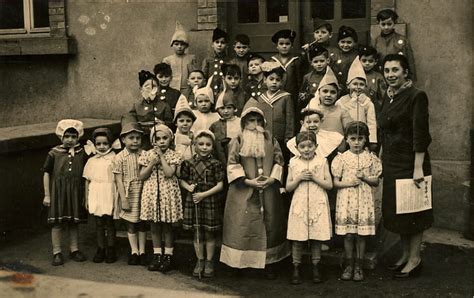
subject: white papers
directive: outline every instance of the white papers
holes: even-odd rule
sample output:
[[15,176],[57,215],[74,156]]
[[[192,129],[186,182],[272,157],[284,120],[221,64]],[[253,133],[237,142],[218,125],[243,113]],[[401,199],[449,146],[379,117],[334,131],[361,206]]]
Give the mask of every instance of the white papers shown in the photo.
[[402,214],[419,212],[425,210],[432,209],[432,176],[424,176],[424,182],[420,183],[420,188],[417,187],[412,179],[396,179],[396,214]]

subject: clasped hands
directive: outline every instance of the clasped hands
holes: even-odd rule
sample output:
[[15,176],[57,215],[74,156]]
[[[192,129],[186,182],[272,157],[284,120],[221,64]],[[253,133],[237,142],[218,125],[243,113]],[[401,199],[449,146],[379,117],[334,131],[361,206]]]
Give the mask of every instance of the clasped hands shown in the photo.
[[259,176],[253,179],[245,179],[244,182],[247,186],[249,186],[258,190],[263,190],[275,182],[275,180],[274,178],[262,175]]

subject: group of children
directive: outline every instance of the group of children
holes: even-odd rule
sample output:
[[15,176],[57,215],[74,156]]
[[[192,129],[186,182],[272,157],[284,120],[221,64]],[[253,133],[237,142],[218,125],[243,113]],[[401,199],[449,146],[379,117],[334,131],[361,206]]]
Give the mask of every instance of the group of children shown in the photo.
[[[128,265],[147,265],[150,271],[168,272],[172,267],[174,225],[181,222],[184,229],[193,231],[196,260],[193,276],[213,277],[217,232],[223,231],[220,261],[234,268],[265,268],[267,278],[275,278],[273,264],[291,255],[293,260],[292,284],[301,283],[300,266],[305,242],[310,241],[314,283],[322,282],[320,269],[321,243],[331,239],[333,231],[327,191],[336,188],[335,234],[344,235],[345,263],[341,279],[359,281],[365,279],[362,267],[366,236],[376,234],[373,187],[377,186],[382,167],[376,154],[379,143],[376,119],[385,89],[384,77],[379,73],[379,58],[395,49],[396,53],[411,54],[407,39],[393,31],[397,16],[392,10],[382,10],[377,17],[382,30],[374,46],[357,46],[357,34],[353,28],[342,26],[339,31],[337,48],[328,45],[333,29],[327,21],[315,21],[314,41],[303,46],[304,56],[290,54],[296,34],[293,30],[279,30],[272,38],[278,53],[268,61],[256,54],[250,54],[250,41],[247,35],[239,34],[234,41],[235,56],[230,59],[226,54],[228,35],[220,29],[214,30],[212,41],[213,56],[205,58],[199,70],[194,55],[187,54],[188,36],[179,23],[170,43],[174,53],[155,66],[154,73],[142,70],[139,74],[141,97],[123,118],[120,140],[124,148],[117,154],[113,151],[121,146],[106,127],[96,129],[87,145],[82,147],[78,141],[84,132],[81,121],[70,119],[59,121],[56,132],[62,143],[49,151],[44,167],[44,204],[50,208],[48,220],[52,225],[53,265],[64,264],[60,243],[61,231],[67,227],[70,235],[70,257],[77,262],[86,260],[77,245],[77,224],[86,218],[85,207],[96,219],[98,249],[92,261],[112,263],[116,261],[114,219],[126,220],[130,251]],[[146,232],[150,227],[153,245],[153,258],[149,264],[145,255]],[[306,58],[312,71],[301,77]],[[288,194],[292,194],[291,205],[287,204]]]

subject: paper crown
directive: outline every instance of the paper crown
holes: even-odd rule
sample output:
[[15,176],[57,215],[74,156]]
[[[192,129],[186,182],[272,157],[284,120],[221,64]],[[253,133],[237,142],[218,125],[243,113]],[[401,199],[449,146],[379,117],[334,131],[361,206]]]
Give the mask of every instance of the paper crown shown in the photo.
[[200,88],[196,85],[193,90],[194,96],[196,100],[199,95],[204,95],[210,98],[211,103],[214,103],[214,97],[212,88],[210,86],[212,82],[214,76],[211,76],[208,80],[206,86]]
[[177,102],[175,107],[175,111],[173,121],[176,121],[177,116],[181,113],[183,112],[187,112],[195,122],[196,118],[196,117],[191,108],[188,101],[184,95],[180,95]]
[[313,98],[311,99],[306,108],[315,109],[319,109],[318,107],[320,103],[320,94],[319,90],[323,87],[327,85],[332,84],[336,85],[339,90],[339,85],[336,77],[332,69],[328,66],[325,74],[320,83],[316,92],[315,93]]
[[171,45],[172,45],[174,41],[180,41],[184,43],[189,44],[189,42],[187,34],[184,28],[181,24],[180,22],[176,21],[176,24],[175,31],[171,39]]
[[366,81],[367,80],[366,77],[365,72],[363,68],[362,64],[360,61],[359,56],[356,56],[351,65],[348,72],[347,82],[345,83],[349,84],[353,79],[358,78],[362,79]]
[[55,133],[60,139],[62,139],[66,130],[70,128],[71,128],[75,129],[78,133],[78,138],[82,137],[84,133],[83,124],[81,121],[73,119],[64,119],[60,121],[59,121],[56,128]]

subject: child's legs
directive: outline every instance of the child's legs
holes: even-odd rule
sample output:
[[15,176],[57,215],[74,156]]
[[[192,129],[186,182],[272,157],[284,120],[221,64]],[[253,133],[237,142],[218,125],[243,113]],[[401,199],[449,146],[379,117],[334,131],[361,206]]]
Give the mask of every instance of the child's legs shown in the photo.
[[353,254],[354,246],[354,234],[346,234],[344,238],[344,242],[345,256],[346,259],[352,259],[354,258]]
[[292,241],[292,260],[293,264],[301,264],[302,262],[302,255],[304,247],[304,245],[307,243],[304,241]]
[[316,240],[312,240],[310,241],[311,245],[311,260],[313,265],[317,265],[321,259],[321,242]]
[[104,248],[105,244],[105,228],[104,226],[105,220],[103,217],[95,216],[96,225],[97,243],[98,247],[100,248]]
[[107,230],[107,245],[111,247],[115,246],[115,241],[116,235],[115,224],[112,216],[105,216],[104,214],[103,218],[105,219],[105,223]]
[[357,244],[356,245],[356,258],[359,259],[363,260],[365,256],[366,240],[366,236],[356,235]]
[[172,255],[173,253],[173,234],[172,225],[169,223],[162,223],[163,234],[164,238],[165,246],[165,254]]
[[61,253],[61,242],[62,228],[62,224],[58,223],[59,224],[54,224],[51,229],[52,246],[53,250],[53,255],[58,254],[56,253]]
[[162,243],[162,227],[161,223],[151,222],[150,225],[152,237],[152,239],[154,254],[161,254],[162,252],[161,241]]
[[139,233],[138,232],[139,248],[139,254],[145,254],[146,236],[146,222],[143,221],[138,223],[138,227]]
[[199,260],[203,260],[204,258],[204,236],[202,231],[199,231],[199,234],[196,230],[194,233],[194,245],[196,256]]
[[68,224],[69,232],[70,248],[70,252],[74,252],[79,250],[78,245],[78,223],[75,223],[71,222]]
[[139,250],[138,249],[138,239],[137,235],[138,227],[138,223],[127,222],[128,238],[132,254],[138,254]]
[[215,236],[214,232],[206,231],[205,232],[206,250],[206,254],[207,260],[213,260],[215,249],[216,243]]

